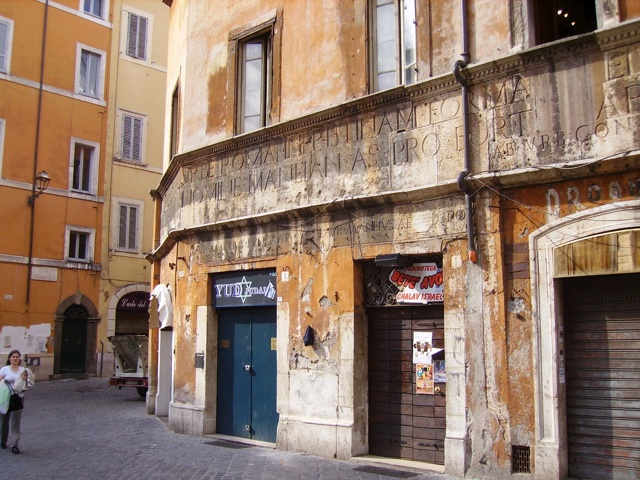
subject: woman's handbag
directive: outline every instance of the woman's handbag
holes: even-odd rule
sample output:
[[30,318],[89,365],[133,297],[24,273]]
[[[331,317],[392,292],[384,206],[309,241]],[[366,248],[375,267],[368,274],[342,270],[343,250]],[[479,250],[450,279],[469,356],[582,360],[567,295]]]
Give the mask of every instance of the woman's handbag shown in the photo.
[[10,384],[7,383],[7,387],[8,385],[10,392],[11,390],[11,395],[9,401],[9,407],[7,411],[8,412],[15,411],[23,409],[23,401],[21,397],[14,391]]

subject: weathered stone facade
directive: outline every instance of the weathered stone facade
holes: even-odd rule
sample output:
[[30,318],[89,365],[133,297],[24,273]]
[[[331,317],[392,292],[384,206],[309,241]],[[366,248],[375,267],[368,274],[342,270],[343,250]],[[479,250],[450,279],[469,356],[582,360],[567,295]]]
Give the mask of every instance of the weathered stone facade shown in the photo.
[[[439,258],[444,278],[444,346],[446,365],[446,432],[443,461],[446,472],[469,477],[506,478],[514,472],[514,446],[530,448],[530,472],[540,479],[565,478],[571,465],[567,451],[561,278],[578,275],[627,274],[639,271],[636,237],[640,226],[640,127],[640,23],[621,17],[634,9],[622,2],[611,11],[611,2],[598,2],[601,31],[527,49],[522,2],[496,2],[495,25],[489,27],[482,2],[470,2],[473,62],[462,72],[469,84],[466,124],[460,85],[444,66],[453,64],[451,38],[438,42],[439,28],[427,29],[429,13],[418,7],[419,41],[434,57],[420,56],[425,67],[417,84],[367,95],[365,65],[333,58],[332,45],[341,39],[366,54],[366,2],[324,2],[324,21],[345,33],[338,38],[300,14],[307,2],[293,0],[250,7],[243,2],[232,3],[224,20],[202,2],[172,1],[173,62],[169,76],[177,86],[194,85],[194,94],[183,88],[180,153],[173,157],[158,188],[158,243],[154,253],[157,282],[170,284],[174,297],[172,365],[158,367],[172,370],[170,425],[178,431],[200,435],[217,433],[217,360],[222,347],[211,279],[223,272],[275,271],[277,335],[272,344],[277,358],[277,448],[345,459],[369,453],[369,395],[368,320],[364,266],[381,255],[400,254],[416,259]],[[258,25],[273,17],[281,53],[275,122],[256,132],[235,136],[221,120],[232,102],[225,78],[234,67],[227,60],[236,30],[243,25]],[[347,77],[360,65],[365,69],[344,81],[326,75],[316,80],[295,69],[295,60],[284,53],[323,40],[334,73]],[[586,238],[620,233],[615,249],[602,253],[603,260],[583,261],[592,249],[583,243]],[[447,9],[448,2],[433,2],[433,12],[457,28],[458,12]],[[190,62],[190,55],[206,46],[212,51],[205,62]],[[209,86],[207,120],[196,97]],[[302,338],[308,325],[315,331],[315,342],[305,346]],[[475,231],[475,245],[468,245],[469,222]],[[557,256],[572,243],[577,253]]]

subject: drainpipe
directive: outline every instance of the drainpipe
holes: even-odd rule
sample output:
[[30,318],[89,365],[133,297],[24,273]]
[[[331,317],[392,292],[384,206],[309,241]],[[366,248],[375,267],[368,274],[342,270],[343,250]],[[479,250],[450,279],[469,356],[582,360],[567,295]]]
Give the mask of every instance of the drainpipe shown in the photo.
[[477,255],[474,222],[474,215],[471,188],[466,182],[466,178],[470,173],[470,158],[468,104],[468,97],[469,85],[467,80],[460,71],[470,63],[470,57],[468,45],[468,30],[467,9],[466,0],[460,0],[462,26],[462,40],[463,46],[462,59],[456,61],[454,65],[454,75],[456,79],[461,86],[464,144],[464,170],[459,173],[457,181],[459,189],[465,193],[465,199],[467,222],[468,248],[469,260],[473,263],[477,263]]
[[[36,132],[32,181],[32,198],[36,193],[36,189],[35,180],[38,169],[39,143],[39,137],[41,122],[42,101],[43,93],[44,69],[46,44],[47,24],[49,0],[45,0],[43,35],[41,53],[40,77],[36,127]],[[27,285],[25,302],[28,308],[30,300],[30,283],[33,265],[33,249],[34,233],[35,213],[36,201],[31,205],[30,232],[28,260]]]

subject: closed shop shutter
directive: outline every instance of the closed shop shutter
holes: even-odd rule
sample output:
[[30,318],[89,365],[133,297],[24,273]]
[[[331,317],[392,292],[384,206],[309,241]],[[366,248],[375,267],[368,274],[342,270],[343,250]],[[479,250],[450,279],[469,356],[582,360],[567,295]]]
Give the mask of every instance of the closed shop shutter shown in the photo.
[[572,476],[585,479],[640,479],[640,274],[615,275],[571,278],[563,280],[566,363],[566,389],[569,471]]
[[121,310],[117,310],[115,335],[148,335],[149,329],[149,313],[145,311]]
[[[367,308],[369,336],[369,454],[393,458],[399,458],[444,465],[444,442],[446,426],[446,383],[435,383],[441,393],[416,394],[416,366],[413,362],[413,344],[414,332],[432,332],[433,348],[444,348],[444,323],[442,306],[393,307]],[[434,358],[444,359],[444,351]]]

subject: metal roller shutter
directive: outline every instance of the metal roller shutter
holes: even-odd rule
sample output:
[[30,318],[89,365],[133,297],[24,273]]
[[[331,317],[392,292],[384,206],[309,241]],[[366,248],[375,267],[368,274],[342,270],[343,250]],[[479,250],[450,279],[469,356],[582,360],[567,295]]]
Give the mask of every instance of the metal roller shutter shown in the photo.
[[566,391],[569,471],[572,476],[584,479],[640,479],[640,273],[563,279],[566,362]]

